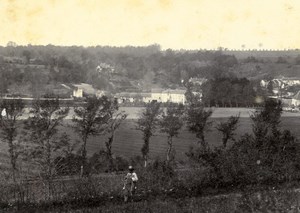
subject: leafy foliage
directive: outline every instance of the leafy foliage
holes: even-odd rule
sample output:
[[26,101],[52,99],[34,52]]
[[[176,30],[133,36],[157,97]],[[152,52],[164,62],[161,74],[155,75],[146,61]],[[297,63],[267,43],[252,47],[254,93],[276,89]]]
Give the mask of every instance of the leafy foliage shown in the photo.
[[87,102],[85,106],[81,107],[75,107],[74,110],[75,115],[74,115],[72,120],[74,124],[73,127],[75,131],[80,137],[82,141],[81,151],[81,155],[84,162],[82,163],[84,164],[86,160],[86,145],[89,137],[105,133],[104,132],[109,118],[108,112],[111,105],[111,101],[106,97],[104,96],[100,98],[92,97],[87,98]]
[[223,135],[222,141],[223,143],[224,148],[226,148],[228,140],[234,140],[234,132],[236,129],[238,124],[239,118],[239,116],[230,116],[230,117],[227,122],[221,122],[217,125],[216,129],[220,131]]
[[[234,185],[242,185],[258,183],[265,183],[267,184],[296,179],[298,178],[299,158],[299,147],[294,137],[289,130],[279,130],[279,126],[282,109],[281,103],[273,100],[267,100],[263,108],[254,113],[251,117],[253,121],[253,135],[246,134],[238,141],[234,141],[232,145],[226,149],[218,148],[204,152],[200,149],[192,150],[187,154],[190,158],[199,163],[207,169],[209,177],[209,182],[219,186]],[[235,124],[237,117],[227,122]],[[234,131],[233,127],[229,132]]]
[[255,104],[256,93],[253,88],[255,87],[252,84],[248,79],[244,78],[239,79],[239,78],[223,77],[218,76],[217,78],[211,79],[206,82],[202,85],[203,97],[203,101],[205,105],[226,107],[228,106],[232,107],[233,106],[237,107],[242,106],[250,106]]
[[160,107],[160,103],[152,101],[152,102],[147,104],[145,109],[140,116],[140,117],[137,122],[137,129],[141,131],[142,131],[143,135],[144,144],[141,150],[145,163],[145,168],[147,165],[148,155],[149,151],[149,147],[150,139],[153,135],[156,129],[159,124],[159,116],[161,115],[162,111]]
[[14,183],[16,181],[17,161],[17,160],[19,156],[22,152],[22,150],[20,142],[20,138],[18,138],[18,133],[19,131],[22,127],[18,119],[21,117],[24,112],[24,104],[22,100],[20,99],[16,99],[12,100],[4,100],[1,102],[0,109],[1,113],[0,118],[0,122],[1,138],[8,144],[9,148],[8,150],[12,169],[12,175]]
[[115,172],[126,171],[128,168],[129,163],[127,159],[123,158],[120,156],[113,156],[110,158],[109,159],[105,150],[100,150],[100,151],[96,153],[91,157],[89,159],[89,164],[91,171],[89,171],[93,174],[99,174],[105,172],[105,173],[110,172]]
[[106,132],[108,135],[107,141],[105,141],[106,153],[107,158],[109,162],[109,166],[111,169],[109,170],[114,170],[115,165],[114,164],[113,157],[112,146],[114,139],[116,130],[120,127],[121,123],[126,119],[127,115],[124,111],[119,112],[119,108],[117,100],[113,100],[115,101],[111,101],[110,106],[108,112],[108,124],[106,130]]
[[173,137],[177,137],[179,133],[179,131],[182,127],[184,123],[183,122],[184,107],[182,104],[178,105],[173,103],[167,103],[166,113],[163,113],[161,119],[159,123],[160,127],[160,131],[167,134],[168,142],[167,161],[169,162],[171,159],[172,148],[173,142]]
[[54,162],[55,166],[55,170],[58,176],[71,175],[78,175],[80,171],[80,167],[82,162],[82,157],[83,156],[72,153],[69,154],[64,156],[59,156],[55,158]]
[[46,180],[50,182],[55,174],[55,164],[54,157],[64,150],[68,145],[68,141],[65,134],[59,134],[58,127],[62,125],[62,121],[67,115],[69,111],[69,108],[61,108],[58,99],[50,99],[46,100],[34,100],[31,112],[32,116],[26,121],[27,136],[27,140],[32,142],[28,144],[27,160],[33,160],[40,168],[41,176]]
[[205,150],[209,148],[205,140],[205,132],[209,130],[209,129],[212,124],[212,122],[208,121],[208,120],[212,114],[212,110],[210,109],[206,110],[203,104],[198,100],[200,99],[193,99],[193,101],[187,105],[186,114],[186,124],[190,132],[195,133],[197,138],[199,139],[199,143],[202,147]]

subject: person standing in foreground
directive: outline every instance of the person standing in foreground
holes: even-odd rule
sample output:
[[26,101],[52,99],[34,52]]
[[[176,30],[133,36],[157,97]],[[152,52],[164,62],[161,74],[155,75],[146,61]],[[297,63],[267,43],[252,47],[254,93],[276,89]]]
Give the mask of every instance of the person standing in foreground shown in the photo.
[[[136,186],[138,179],[137,175],[134,171],[134,168],[131,166],[129,166],[129,171],[125,177],[124,180],[124,185],[123,190],[127,189],[129,192],[131,198],[135,192],[136,188]],[[125,202],[126,202],[128,198],[126,199],[125,197]]]

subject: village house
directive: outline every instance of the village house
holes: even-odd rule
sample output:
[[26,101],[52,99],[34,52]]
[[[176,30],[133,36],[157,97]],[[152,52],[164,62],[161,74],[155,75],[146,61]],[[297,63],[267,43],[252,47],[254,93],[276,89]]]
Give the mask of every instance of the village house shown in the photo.
[[73,85],[69,84],[70,85],[62,84],[60,85],[67,89],[71,91],[72,91],[72,97],[78,98],[82,98],[83,96],[83,89],[81,88],[79,88]]
[[113,76],[111,76],[115,71],[114,67],[108,64],[104,63],[100,63],[96,68],[96,71],[101,74],[107,75],[111,77]]
[[152,98],[151,93],[141,93],[142,100],[144,103],[148,103],[152,101]]
[[166,99],[163,101],[167,102],[180,103],[184,104],[185,102],[185,92],[187,91],[179,89],[171,90],[170,89],[168,90],[163,91],[163,95],[164,94],[166,95]]
[[280,88],[278,87],[283,88],[289,86],[291,86],[300,85],[300,78],[293,77],[289,78],[285,77],[279,77],[281,78],[277,78],[270,81],[265,80],[261,80],[260,83],[261,86],[267,88],[268,85],[271,81],[273,85],[271,85],[275,88]]
[[152,89],[150,95],[151,93],[151,100],[154,100],[158,102],[163,102],[162,99],[162,95],[163,89]]
[[12,57],[4,56],[3,59],[5,63],[21,64],[25,64],[26,62],[25,58],[21,57]]
[[84,83],[80,83],[82,84],[74,84],[72,85],[73,91],[73,97],[75,97],[80,98],[84,96],[84,94],[89,95],[95,95],[97,97],[103,97],[101,96],[106,95],[106,92],[102,90],[95,89],[92,85]]
[[152,89],[151,92],[151,99],[160,102],[165,103],[167,102],[180,103],[184,104],[185,102],[185,90],[181,89],[169,89],[165,90],[159,89]]
[[291,101],[291,105],[296,106],[300,106],[300,91],[298,91],[298,93],[293,97]]
[[260,86],[264,88],[267,88],[269,81],[265,80],[261,80],[260,82]]
[[84,97],[83,96],[83,89],[79,88],[75,87],[77,88],[74,88],[73,93],[73,97],[80,98]]
[[151,92],[145,93],[122,92],[115,95],[116,99],[117,98],[119,103],[123,103],[128,102],[132,103],[135,102],[141,102],[148,103],[152,101],[155,101],[163,103],[170,102],[176,103],[180,103],[184,104],[185,102],[185,90],[179,89],[171,90],[173,89],[162,90],[164,89],[152,89]]
[[139,97],[138,93],[122,92],[121,93],[117,93],[114,97],[118,99],[118,103],[127,103],[125,102],[129,103],[128,102],[130,103],[137,102],[139,98]]
[[300,79],[298,78],[282,78],[284,79],[280,79],[283,83],[289,86],[300,85]]

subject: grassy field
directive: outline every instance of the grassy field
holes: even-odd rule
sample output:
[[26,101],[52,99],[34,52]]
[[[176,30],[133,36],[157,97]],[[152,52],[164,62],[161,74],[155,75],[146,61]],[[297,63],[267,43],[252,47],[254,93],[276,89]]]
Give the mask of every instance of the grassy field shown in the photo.
[[[139,155],[143,142],[142,135],[140,131],[136,130],[135,120],[126,120],[117,132],[116,135],[115,141],[113,145],[113,151],[116,155],[120,155],[126,157],[131,157],[135,155]],[[178,137],[174,139],[174,146],[176,153],[177,160],[185,160],[185,154],[188,150],[190,146],[194,146],[197,145],[197,140],[194,134],[190,133],[185,127],[180,133]],[[158,132],[151,138],[150,145],[150,155],[153,159],[156,156],[164,156],[167,149],[167,135]],[[206,133],[206,138],[209,144],[213,146],[217,146],[221,145],[221,141],[222,135],[214,128],[217,123],[221,121],[224,121],[228,118],[213,118],[211,119],[214,123],[210,131]],[[300,124],[300,118],[296,117],[283,117],[282,120],[282,128],[291,130],[297,138],[300,138],[300,133],[298,129]],[[88,154],[91,155],[97,151],[104,147],[105,136],[100,136],[89,139],[87,146]],[[236,131],[236,138],[239,138],[246,133],[251,133],[251,123],[250,118],[240,118],[239,126]]]
[[16,213],[17,212],[32,212],[36,213],[45,212],[51,213],[68,212],[85,213],[108,212],[112,212],[137,213],[141,212],[170,213],[192,212],[215,213],[234,213],[232,212],[241,213],[268,212],[280,212],[295,213],[300,211],[300,206],[299,201],[300,195],[299,190],[284,188],[286,189],[274,190],[246,191],[242,192],[213,195],[206,196],[190,197],[174,198],[161,196],[156,198],[142,200],[138,202],[125,203],[119,202],[109,202],[102,204],[85,205],[84,207],[72,207],[68,205],[57,207],[36,209],[32,207],[21,209],[10,209],[6,212]]
[[[136,121],[142,108],[134,107],[124,107],[120,109],[128,113],[128,118],[120,127],[116,134],[113,146],[113,151],[117,156],[130,157],[141,154],[141,148],[143,143],[142,134],[140,131],[136,130]],[[229,116],[240,114],[240,119],[238,127],[236,131],[236,137],[237,139],[246,133],[251,133],[251,122],[249,115],[255,110],[244,108],[213,108],[213,113],[211,119],[213,121],[213,125],[210,131],[206,133],[206,139],[211,146],[217,146],[221,145],[221,135],[215,128],[216,124],[222,121],[226,121]],[[174,138],[174,147],[176,151],[177,160],[185,160],[185,154],[188,150],[190,146],[197,146],[197,140],[195,135],[189,132],[186,127],[184,127],[177,138]],[[153,159],[158,156],[164,157],[167,149],[167,136],[159,132],[159,129],[151,139],[150,144],[150,155]],[[282,119],[282,128],[291,130],[297,138],[300,138],[300,133],[298,130],[300,123],[300,113],[294,113],[284,112]],[[88,155],[90,156],[104,147],[104,143],[108,136],[99,136],[90,138],[87,145]],[[71,129],[67,128],[66,131],[73,135],[74,140],[76,137]]]
[[[142,133],[136,129],[136,118],[138,118],[141,108],[123,107],[122,110],[129,114],[128,119],[121,125],[119,130],[117,130],[113,147],[113,152],[118,156],[129,158],[141,154],[141,148],[143,144]],[[215,108],[211,119],[213,122],[213,126],[210,131],[206,133],[206,139],[211,146],[217,146],[221,145],[221,135],[215,128],[216,124],[221,121],[225,121],[229,116],[240,114],[240,120],[239,125],[236,131],[236,139],[240,138],[244,133],[251,133],[251,121],[249,117],[250,113],[254,110],[249,109],[231,108]],[[179,138],[174,138],[174,147],[176,151],[176,160],[185,160],[185,154],[188,150],[190,146],[197,146],[197,140],[195,135],[190,133],[186,128],[183,128],[178,137]],[[164,158],[167,148],[167,136],[158,131],[151,139],[150,144],[150,157],[153,159],[158,156]],[[291,130],[298,139],[300,139],[300,133],[299,129],[300,121],[300,113],[291,113],[285,112],[283,115],[281,124],[282,128]],[[91,156],[104,147],[105,140],[107,140],[107,136],[102,136],[92,137],[88,140],[87,147],[88,155]],[[9,165],[7,150],[7,146],[5,143],[1,143],[0,158],[1,159],[0,166],[2,172],[8,169]],[[72,140],[77,140],[78,137],[71,128],[66,126],[67,127],[62,127],[62,131],[68,132]],[[70,120],[66,120],[65,124],[71,124]],[[30,169],[24,165],[22,170]],[[70,114],[69,118],[71,118]]]
[[[94,208],[75,209],[69,212],[85,213],[108,212],[120,212],[137,213],[141,212],[170,213],[182,212],[217,213],[231,213],[235,212],[240,213],[269,212],[286,212],[288,213],[299,212],[300,206],[298,201],[299,197],[299,193],[295,192],[288,191],[284,192],[267,192],[248,194],[249,193],[241,194],[235,194],[201,197],[197,197],[178,199],[170,199],[162,200],[158,199],[153,201],[145,201],[118,205],[112,204],[100,207]],[[60,212],[61,210],[57,211],[53,210],[52,213]]]
[[[298,203],[299,197],[299,192],[274,192],[270,192],[257,194],[257,193],[223,195],[200,197],[182,197],[178,199],[168,197],[154,198],[149,200],[145,199],[139,202],[127,204],[109,202],[103,206],[97,204],[93,208],[75,209],[70,212],[268,212],[269,209],[274,207],[275,212],[296,212],[300,209]],[[60,179],[54,187],[54,195],[53,200],[63,200],[65,197],[70,198],[82,197],[85,192],[89,196],[99,195],[99,192],[107,192],[109,196],[113,192],[119,192],[122,186],[115,183],[120,183],[119,176],[113,178],[109,177],[101,177],[91,184],[85,182],[78,179],[62,181]],[[113,148],[113,152],[118,156],[129,158],[139,154],[143,143],[141,131],[136,130],[136,119],[132,118],[137,115],[131,114],[132,117],[126,120],[117,132]],[[227,120],[227,117],[241,112],[241,116],[238,128],[236,132],[236,139],[240,138],[243,134],[247,133],[251,134],[251,121],[249,117],[249,110],[238,111],[235,109],[215,109],[212,117],[213,125],[210,132],[207,132],[206,139],[211,146],[216,146],[221,145],[221,136],[214,127],[219,122]],[[195,136],[189,132],[185,127],[180,133],[179,137],[174,139],[174,145],[177,154],[176,156],[177,160],[185,160],[185,154],[191,146],[197,145]],[[151,138],[150,147],[150,155],[153,160],[157,156],[164,158],[167,147],[166,138],[164,134],[157,132],[155,136]],[[285,113],[282,119],[281,128],[291,130],[299,140],[300,134],[299,128],[300,120],[299,114]],[[21,185],[28,191],[29,201],[47,200],[46,188],[40,182],[40,185],[28,185],[28,190],[24,184]],[[106,136],[97,136],[89,139],[87,146],[88,155],[90,156],[104,147]],[[1,162],[1,171],[8,170],[9,164],[8,155],[6,154],[7,146],[3,144],[0,154]],[[75,140],[78,138],[71,128],[66,124],[70,124],[70,120],[65,120],[65,126],[60,130],[67,132]],[[3,193],[0,199],[5,201],[10,199],[9,193]],[[69,210],[67,205],[65,209],[53,210],[53,212],[60,212]],[[24,165],[28,170],[30,169],[29,165]],[[1,191],[5,191],[5,185],[3,185],[4,189]],[[134,113],[139,112],[135,109]],[[200,175],[197,175],[197,181]],[[118,199],[117,197],[112,199]]]

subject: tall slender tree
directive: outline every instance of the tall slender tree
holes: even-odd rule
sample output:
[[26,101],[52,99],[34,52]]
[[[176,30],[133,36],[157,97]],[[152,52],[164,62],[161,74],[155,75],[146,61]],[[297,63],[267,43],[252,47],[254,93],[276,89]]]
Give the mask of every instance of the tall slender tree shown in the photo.
[[159,118],[162,112],[160,105],[160,103],[152,101],[152,102],[147,104],[146,107],[140,116],[137,122],[137,129],[141,131],[142,130],[144,143],[141,150],[144,161],[144,167],[147,167],[148,160],[149,154],[149,147],[150,139],[154,134],[159,123]]
[[86,148],[89,137],[99,135],[105,133],[106,128],[110,117],[108,112],[111,106],[111,101],[105,96],[100,98],[94,97],[89,97],[85,105],[81,107],[75,107],[74,110],[75,115],[74,115],[72,120],[74,124],[73,127],[75,131],[81,139],[82,143],[81,147],[82,167],[84,172],[84,170],[87,158],[86,156],[87,154]]
[[204,105],[201,100],[199,95],[195,94],[191,91],[190,91],[185,94],[189,94],[190,97],[187,97],[186,110],[186,123],[188,128],[190,132],[195,133],[197,138],[199,139],[198,143],[200,144],[203,150],[207,150],[209,148],[207,143],[205,140],[205,132],[209,130],[213,122],[209,121],[209,117],[210,118],[212,114],[212,110],[210,109],[205,109]]
[[239,115],[235,116],[230,116],[228,120],[229,121],[224,122],[220,122],[216,127],[217,130],[221,132],[223,136],[222,139],[223,146],[225,149],[229,140],[234,140],[234,131],[236,130],[239,120]]
[[159,123],[160,125],[160,131],[167,134],[167,141],[168,145],[167,156],[166,158],[168,163],[171,159],[171,154],[173,150],[173,138],[178,136],[179,132],[183,125],[183,121],[184,107],[181,103],[180,105],[172,103],[168,103],[166,111],[162,115],[162,117]]
[[250,116],[251,119],[253,123],[252,125],[252,129],[255,137],[256,142],[258,146],[262,145],[267,136],[278,133],[278,127],[280,126],[282,110],[282,103],[279,101],[271,99],[267,99],[264,104],[264,107],[261,109],[259,109]]
[[24,102],[20,99],[16,99],[18,100],[4,100],[1,102],[0,109],[1,110],[0,121],[1,137],[8,145],[8,149],[10,160],[12,176],[14,182],[16,182],[17,162],[18,157],[21,152],[21,148],[20,141],[18,137],[18,133],[21,127],[21,123],[19,119],[22,115],[24,112]]
[[38,100],[38,99],[33,102],[32,110],[30,111],[31,115],[26,122],[26,128],[29,142],[28,147],[29,152],[27,157],[35,163],[40,169],[40,174],[43,180],[45,180],[48,185],[48,195],[50,196],[52,189],[52,181],[55,175],[55,156],[62,154],[62,150],[66,148],[68,144],[68,140],[65,140],[65,135],[59,133],[59,127],[63,125],[63,119],[68,115],[69,109],[68,107],[61,107],[58,99]]
[[113,100],[115,101],[112,101],[109,108],[107,112],[108,114],[108,123],[106,131],[108,135],[107,141],[105,142],[106,152],[107,157],[109,161],[109,168],[112,169],[113,167],[113,158],[112,145],[114,141],[115,135],[116,130],[120,127],[121,123],[126,119],[127,115],[124,111],[119,111],[119,108],[117,100]]

